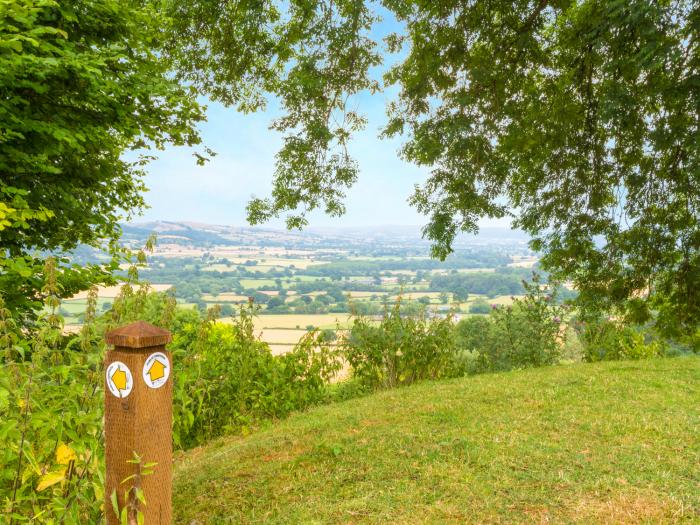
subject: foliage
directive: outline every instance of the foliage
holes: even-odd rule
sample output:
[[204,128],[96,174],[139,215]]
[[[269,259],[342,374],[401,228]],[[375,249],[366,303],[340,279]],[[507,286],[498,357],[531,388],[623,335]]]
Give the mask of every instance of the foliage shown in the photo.
[[578,322],[575,326],[583,347],[584,360],[589,362],[628,359],[643,359],[661,356],[667,353],[667,344],[662,340],[640,329],[611,320],[601,319],[597,320]]
[[532,283],[522,282],[528,293],[522,298],[514,299],[512,306],[492,307],[488,318],[478,317],[465,318],[457,324],[458,343],[465,352],[476,353],[477,371],[493,371],[550,365],[557,362],[566,333],[562,328],[567,308],[556,303],[556,286],[542,287],[536,274]]
[[158,464],[154,462],[144,462],[142,457],[134,451],[132,459],[127,462],[135,466],[135,473],[122,480],[120,484],[126,484],[123,500],[127,503],[120,509],[116,490],[115,489],[110,496],[110,502],[114,513],[121,525],[144,525],[145,521],[145,516],[141,508],[147,504],[144,492],[142,486],[143,477],[153,474],[153,468]]
[[482,315],[476,315],[463,318],[455,325],[455,335],[457,351],[464,359],[469,361],[469,366],[467,366],[465,372],[470,374],[488,372],[488,367],[484,365],[485,359],[481,356],[486,354],[491,346],[493,323],[489,317]]
[[363,260],[343,259],[327,263],[314,265],[306,269],[304,273],[308,275],[321,276],[342,276],[369,275],[375,272],[385,271],[410,270],[452,269],[469,268],[491,268],[506,265],[511,259],[494,249],[482,249],[478,251],[473,250],[461,250],[454,253],[449,259],[442,261],[429,258],[409,259],[405,257],[397,258],[369,260]]
[[560,358],[560,363],[565,364],[577,363],[584,361],[584,348],[577,332],[570,323],[567,323],[564,333],[563,344],[561,345]]
[[[62,319],[55,313],[59,303],[55,263],[51,258],[46,264],[47,283],[42,290],[49,313],[40,317],[35,334],[26,334],[14,321],[9,310],[0,304],[0,349],[3,353],[0,360],[0,507],[11,523],[64,523],[68,524],[99,523],[102,515],[101,506],[104,492],[102,414],[102,354],[91,344],[88,328],[78,337],[67,338],[62,335]],[[88,323],[95,314],[96,295],[91,293],[87,311]]]
[[315,330],[307,333],[291,352],[277,356],[273,355],[268,346],[254,335],[251,307],[242,307],[238,317],[232,319],[232,324],[214,324],[209,321],[200,324],[193,344],[188,344],[192,337],[174,338],[172,345],[177,381],[174,407],[175,413],[174,438],[177,445],[187,448],[223,434],[247,430],[263,419],[282,417],[293,411],[321,402],[327,397],[326,385],[340,368],[339,362],[321,333]]
[[700,321],[700,250],[700,187],[695,169],[699,153],[697,137],[700,85],[697,80],[700,9],[696,2],[588,1],[572,3],[532,2],[476,3],[455,15],[446,3],[391,2],[404,8],[397,16],[407,23],[407,38],[412,44],[407,58],[389,73],[388,80],[403,88],[387,130],[389,135],[406,131],[410,139],[402,152],[408,160],[433,167],[432,178],[414,194],[413,203],[431,217],[425,233],[436,242],[435,253],[444,256],[458,230],[476,230],[476,217],[514,215],[516,225],[537,237],[531,246],[545,254],[541,263],[558,277],[571,279],[580,294],[580,304],[589,308],[619,308],[637,323],[648,320],[653,310],[659,310],[658,322],[671,334],[691,332]]
[[175,381],[174,386],[174,420],[173,435],[176,446],[188,448],[226,433],[246,431],[264,419],[284,417],[290,412],[324,401],[327,397],[327,384],[341,366],[327,336],[315,329],[308,332],[288,354],[273,355],[269,346],[254,333],[253,317],[258,311],[253,303],[240,307],[239,312],[225,323],[215,322],[221,316],[218,308],[209,309],[204,318],[199,310],[178,307],[173,297],[166,293],[154,293],[142,286],[138,291],[117,298],[114,303],[119,312],[111,311],[97,321],[103,325],[100,331],[139,319],[171,330],[172,342],[167,346],[173,353]]
[[451,317],[428,319],[425,310],[411,311],[404,308],[400,296],[392,307],[386,309],[379,323],[357,314],[349,333],[341,342],[342,353],[351,367],[354,379],[367,389],[390,388],[421,380],[550,365],[558,362],[567,334],[565,318],[569,307],[557,303],[558,284],[542,285],[538,275],[533,273],[533,281],[520,284],[528,293],[523,297],[514,299],[512,306],[485,305],[488,316],[469,316],[454,324]]
[[461,374],[455,359],[455,350],[453,334],[453,324],[451,319],[428,319],[424,309],[418,313],[406,314],[402,312],[402,301],[400,297],[391,308],[387,308],[378,326],[366,317],[360,316],[355,318],[349,333],[341,342],[342,353],[352,369],[353,377],[371,389],[388,388],[410,384],[420,380],[449,377]]
[[[10,311],[0,303],[0,459],[0,502],[3,513],[17,523],[29,521],[40,523],[100,523],[104,512],[104,453],[102,432],[104,331],[137,319],[144,319],[172,330],[174,361],[174,439],[177,446],[191,446],[227,432],[244,430],[266,418],[281,417],[292,411],[326,400],[329,380],[339,369],[339,363],[325,336],[319,331],[310,331],[289,354],[273,357],[268,346],[253,334],[251,309],[243,309],[232,325],[212,324],[219,312],[211,311],[209,319],[203,319],[198,311],[178,308],[173,297],[149,292],[149,288],[127,283],[109,311],[98,317],[96,289],[91,290],[83,329],[79,335],[62,336],[62,319],[57,313],[60,304],[54,259],[48,259],[45,270],[49,282],[44,288],[48,312],[40,317],[32,333],[22,330]],[[125,511],[138,515],[135,504]]]
[[430,282],[430,290],[450,292],[455,291],[459,294],[466,294],[471,293],[485,295],[492,297],[500,295],[519,295],[525,292],[521,281],[531,274],[531,270],[512,268],[499,268],[494,272],[453,273],[433,276]]
[[469,307],[469,313],[476,314],[489,314],[492,308],[490,304],[484,299],[481,298],[474,301]]
[[[648,0],[508,1],[456,3],[447,1],[383,0],[380,4],[402,29],[385,37],[389,57],[399,61],[385,70],[384,85],[399,88],[398,99],[389,104],[390,118],[383,135],[407,138],[401,153],[406,160],[433,169],[429,178],[414,194],[410,202],[430,218],[423,233],[434,242],[433,253],[444,259],[460,231],[476,232],[478,218],[513,216],[515,225],[536,237],[531,246],[544,254],[543,265],[558,278],[571,280],[580,294],[579,305],[588,309],[617,309],[635,323],[654,317],[669,336],[695,335],[700,318],[700,179],[697,175],[700,90],[697,71],[700,63],[700,7],[696,1],[652,2]],[[322,204],[331,215],[342,211],[341,195],[356,178],[356,168],[344,150],[351,132],[361,127],[364,120],[348,109],[348,99],[363,90],[377,89],[367,72],[380,61],[373,36],[376,4],[357,0],[298,2],[230,3],[192,0],[169,3],[175,15],[171,53],[184,76],[217,100],[251,110],[261,108],[266,93],[279,97],[286,112],[273,126],[286,134],[270,200],[254,200],[249,207],[249,219],[256,223],[289,210],[288,225],[303,226],[305,212]]]
[[[29,253],[12,255],[7,251],[0,249],[0,288],[3,292],[4,307],[13,313],[14,320],[25,326],[33,322],[36,316],[36,311],[43,306],[45,295],[42,291],[48,277],[44,271],[46,262],[42,257]],[[0,182],[0,240],[3,236],[12,236],[21,231],[33,228],[35,222],[47,222],[54,216],[54,212],[42,206],[35,210],[31,209],[27,199],[29,191],[5,186]],[[95,282],[112,281],[111,273],[116,267],[116,260],[104,265],[88,264],[84,266],[70,265],[67,258],[57,258],[51,263],[52,271],[51,278],[57,282],[53,293],[60,297],[67,297],[81,290],[87,289]]]
[[[176,82],[159,56],[160,43],[157,32],[161,19],[148,2],[108,0],[103,1],[5,0],[0,7],[0,119],[0,285],[13,292],[5,297],[6,307],[13,311],[26,311],[41,305],[41,260],[32,254],[38,250],[71,250],[81,243],[108,246],[113,253],[118,253],[119,220],[143,209],[143,167],[150,157],[142,155],[130,161],[125,152],[137,149],[162,148],[165,144],[190,145],[200,142],[193,125],[204,117],[192,90]],[[89,288],[89,283],[109,281],[115,266],[75,268],[62,259],[61,297]]]
[[264,93],[275,94],[284,112],[271,126],[278,131],[286,132],[282,149],[278,154],[271,199],[254,199],[248,207],[249,220],[259,222],[304,205],[305,210],[287,216],[287,225],[291,228],[307,224],[306,212],[321,206],[330,215],[339,215],[345,210],[342,201],[344,190],[356,180],[357,166],[346,150],[351,133],[365,126],[365,119],[352,110],[348,97],[364,90],[374,90],[379,86],[369,76],[368,69],[379,63],[376,45],[368,36],[369,27],[378,18],[361,2],[353,0],[336,0],[318,5],[301,2],[233,2],[204,1],[167,1],[167,18],[173,26],[166,28],[170,38],[169,55],[182,79],[193,83],[214,100],[235,105],[242,111],[258,110],[265,105]]

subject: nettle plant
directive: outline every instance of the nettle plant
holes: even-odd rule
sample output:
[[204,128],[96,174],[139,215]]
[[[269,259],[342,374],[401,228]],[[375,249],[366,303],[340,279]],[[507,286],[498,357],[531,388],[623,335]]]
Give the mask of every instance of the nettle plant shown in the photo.
[[[57,313],[59,305],[55,259],[48,259],[43,270],[44,285],[42,289],[46,310],[38,319],[35,332],[29,334],[20,330],[0,298],[0,476],[0,507],[11,523],[63,523],[68,524],[97,523],[102,519],[103,471],[102,397],[99,393],[102,387],[102,351],[92,344],[89,327],[79,336],[68,337],[63,334],[63,319]],[[95,317],[97,295],[93,288],[88,297],[85,326],[91,326]]]
[[[93,286],[88,293],[83,326],[79,334],[65,334],[63,317],[59,315],[62,293],[62,271],[56,258],[49,256],[40,270],[32,269],[32,279],[42,283],[40,291],[44,306],[30,329],[15,318],[0,295],[0,507],[11,523],[48,523],[79,524],[100,522],[104,514],[104,483],[103,392],[104,330],[128,321],[133,313],[127,306],[145,304],[149,287],[137,284],[139,266],[145,262],[145,251],[141,250],[125,255],[130,263],[124,285],[109,314],[97,318],[97,288]],[[149,240],[145,249],[153,248],[153,240]]]

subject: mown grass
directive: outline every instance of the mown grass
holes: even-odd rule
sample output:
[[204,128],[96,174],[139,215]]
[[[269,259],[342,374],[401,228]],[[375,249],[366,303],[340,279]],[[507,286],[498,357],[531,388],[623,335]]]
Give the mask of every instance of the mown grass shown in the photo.
[[473,377],[393,390],[300,413],[249,436],[225,438],[184,454],[176,463],[174,496],[176,524],[265,523],[654,523],[700,522],[700,357],[675,359],[571,365]]

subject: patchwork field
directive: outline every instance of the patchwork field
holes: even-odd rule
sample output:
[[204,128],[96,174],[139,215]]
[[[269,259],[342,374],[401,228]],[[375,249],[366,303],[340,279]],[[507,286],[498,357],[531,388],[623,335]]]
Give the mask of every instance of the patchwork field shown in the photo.
[[[103,287],[105,286],[98,287],[98,298],[114,298],[118,296],[121,289],[121,285],[115,286]],[[171,288],[172,284],[151,284],[149,288],[153,291],[160,292],[165,291]],[[88,292],[84,291],[73,296],[68,300],[66,302],[73,300],[87,299]]]
[[[254,325],[256,330],[273,329],[304,329],[309,326],[321,329],[330,328],[336,328],[337,324],[342,328],[348,327],[349,314],[272,314],[270,315],[261,315],[255,318]],[[222,319],[221,322],[227,322]]]
[[[506,305],[513,303],[510,295],[494,295],[508,289],[519,294],[520,280],[531,272],[508,266],[532,265],[538,260],[515,246],[510,257],[500,249],[476,248],[451,255],[444,265],[412,249],[396,250],[395,254],[383,253],[394,248],[357,246],[347,249],[324,247],[301,249],[277,246],[229,245],[184,246],[175,243],[184,239],[176,234],[164,237],[141,274],[144,279],[154,282],[153,291],[164,291],[172,288],[179,305],[185,308],[196,308],[202,312],[215,306],[220,307],[221,322],[229,322],[241,304],[247,304],[252,296],[258,311],[255,327],[276,352],[289,351],[310,326],[325,329],[346,328],[350,312],[374,318],[382,315],[401,293],[407,309],[415,313],[426,307],[431,315],[444,316],[454,310],[461,316],[470,315],[470,305],[482,296],[489,304]],[[73,331],[79,329],[87,293],[82,293],[63,303],[61,312]],[[98,310],[106,313],[120,287],[100,289]],[[452,292],[459,289],[468,291],[468,300],[456,305]],[[267,239],[268,232],[261,232],[261,239]],[[268,240],[279,239],[271,232]],[[284,290],[286,297],[281,301],[279,297]],[[423,303],[407,305],[409,301]]]
[[386,296],[390,292],[374,291],[350,291],[346,293],[352,298],[355,299],[367,298],[375,296],[380,297]]
[[203,295],[202,297],[204,301],[211,302],[244,302],[248,300],[248,296],[234,293],[223,293],[215,296],[213,295]]

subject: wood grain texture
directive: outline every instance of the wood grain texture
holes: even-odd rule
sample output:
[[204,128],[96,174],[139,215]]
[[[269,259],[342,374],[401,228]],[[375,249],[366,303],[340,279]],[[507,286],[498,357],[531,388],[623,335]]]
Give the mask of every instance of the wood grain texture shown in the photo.
[[113,511],[109,496],[116,490],[120,507],[125,506],[124,493],[134,482],[121,483],[123,480],[137,472],[137,465],[128,462],[136,451],[145,463],[156,462],[153,474],[143,477],[141,485],[146,499],[146,505],[140,507],[147,525],[171,525],[172,518],[172,373],[163,387],[153,389],[147,386],[142,375],[143,365],[153,352],[163,352],[167,357],[172,368],[172,356],[163,345],[146,345],[143,341],[170,340],[169,332],[153,327],[144,327],[144,323],[133,323],[141,325],[132,331],[126,331],[132,324],[107,335],[107,341],[125,341],[130,347],[118,346],[107,352],[105,368],[115,361],[120,361],[127,365],[133,377],[134,385],[130,394],[124,398],[117,398],[105,387],[106,485],[105,489],[107,525],[118,525],[118,519]]
[[118,347],[135,349],[152,347],[164,345],[171,341],[171,333],[168,331],[155,326],[143,321],[138,321],[107,333],[105,337],[106,343]]

